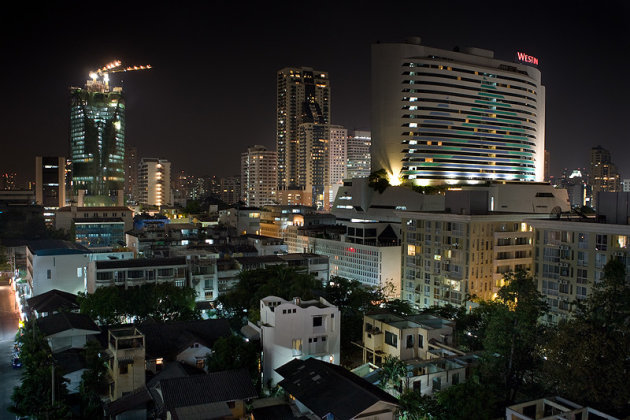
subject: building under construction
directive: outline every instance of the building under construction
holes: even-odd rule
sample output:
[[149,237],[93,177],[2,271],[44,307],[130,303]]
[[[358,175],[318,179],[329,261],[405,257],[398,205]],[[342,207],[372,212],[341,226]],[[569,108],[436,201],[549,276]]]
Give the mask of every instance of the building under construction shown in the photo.
[[109,87],[109,73],[148,69],[151,66],[138,66],[121,68],[121,61],[116,61],[92,73],[84,88],[72,87],[70,91],[71,114],[70,119],[70,155],[72,162],[72,196],[84,196],[86,205],[110,204],[109,198],[121,194],[124,187],[125,173],[124,161],[125,149],[125,100],[121,87]]

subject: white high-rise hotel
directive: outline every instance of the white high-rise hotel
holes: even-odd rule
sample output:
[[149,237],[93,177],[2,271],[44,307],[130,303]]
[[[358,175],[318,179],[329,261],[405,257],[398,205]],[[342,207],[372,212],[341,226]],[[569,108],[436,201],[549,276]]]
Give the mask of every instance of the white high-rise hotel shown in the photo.
[[492,51],[473,48],[451,51],[422,46],[419,38],[412,38],[403,43],[381,43],[372,45],[372,170],[386,169],[392,185],[409,179],[416,185],[457,184],[473,184],[492,180],[543,181],[544,161],[545,105],[545,88],[541,85],[541,72],[531,65],[538,59],[518,52],[515,62],[496,60]]

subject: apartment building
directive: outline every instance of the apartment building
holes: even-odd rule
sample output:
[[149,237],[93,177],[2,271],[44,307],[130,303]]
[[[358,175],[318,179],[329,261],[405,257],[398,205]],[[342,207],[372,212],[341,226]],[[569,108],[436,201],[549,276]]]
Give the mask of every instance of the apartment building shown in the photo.
[[261,338],[263,350],[262,362],[263,374],[263,384],[274,386],[283,379],[275,370],[293,359],[301,359],[314,358],[338,365],[340,361],[340,313],[339,309],[324,299],[304,301],[296,297],[291,302],[275,296],[268,296],[260,301],[260,320]]

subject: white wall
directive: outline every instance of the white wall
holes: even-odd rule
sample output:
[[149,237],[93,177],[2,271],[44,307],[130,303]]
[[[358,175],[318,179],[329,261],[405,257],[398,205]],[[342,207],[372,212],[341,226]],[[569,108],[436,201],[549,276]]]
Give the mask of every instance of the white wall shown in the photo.
[[[338,309],[322,299],[323,303],[330,306],[319,308],[315,305],[302,307],[286,300],[271,296],[261,300],[261,331],[263,350],[263,382],[265,386],[271,378],[273,386],[283,379],[274,370],[295,358],[313,357],[336,364],[340,363],[340,313]],[[322,326],[313,326],[313,318],[322,316]],[[292,349],[296,340],[301,340],[301,351]],[[282,302],[273,308],[266,303],[271,301]],[[309,302],[302,302],[303,306]]]
[[86,291],[87,268],[90,258],[90,254],[73,254],[69,255],[33,256],[33,296],[37,296],[53,289],[57,289],[66,292],[75,294]]

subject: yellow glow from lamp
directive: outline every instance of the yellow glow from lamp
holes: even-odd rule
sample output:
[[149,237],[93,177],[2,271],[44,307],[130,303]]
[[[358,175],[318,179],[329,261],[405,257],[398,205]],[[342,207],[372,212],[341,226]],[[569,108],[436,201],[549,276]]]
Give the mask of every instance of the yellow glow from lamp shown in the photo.
[[400,175],[400,171],[396,171],[392,173],[388,173],[387,177],[388,181],[391,186],[397,186],[401,185],[402,181]]

